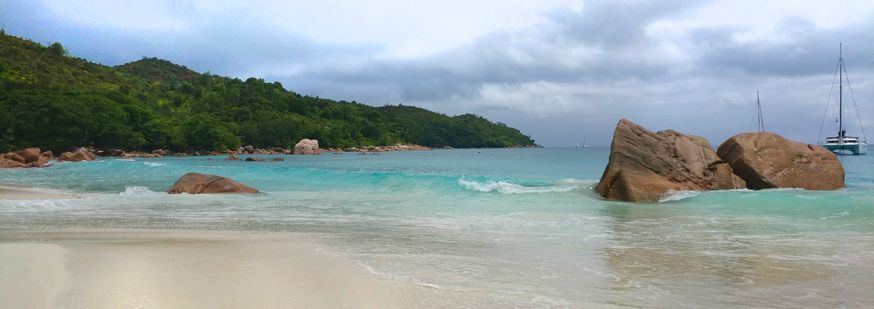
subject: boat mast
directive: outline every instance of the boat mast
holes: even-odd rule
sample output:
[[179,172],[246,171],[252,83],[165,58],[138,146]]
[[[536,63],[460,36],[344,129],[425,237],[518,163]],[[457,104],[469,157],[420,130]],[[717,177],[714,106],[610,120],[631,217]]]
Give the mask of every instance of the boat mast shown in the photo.
[[759,91],[757,89],[757,128],[759,132],[763,132],[765,131],[763,122],[763,118],[760,101],[759,95]]
[[842,120],[843,115],[842,108],[842,93],[843,85],[842,87],[843,75],[843,67],[844,69],[842,54],[842,42],[839,46],[839,64],[838,62],[839,68],[839,130],[838,135],[839,139],[839,143],[843,143],[844,131]]

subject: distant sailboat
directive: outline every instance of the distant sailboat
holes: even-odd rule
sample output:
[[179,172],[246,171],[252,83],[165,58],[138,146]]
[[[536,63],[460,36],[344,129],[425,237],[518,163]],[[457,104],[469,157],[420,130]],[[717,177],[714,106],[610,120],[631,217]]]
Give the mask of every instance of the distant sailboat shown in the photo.
[[[839,94],[838,97],[838,116],[836,121],[838,124],[837,136],[830,137],[826,137],[824,141],[819,142],[825,148],[837,154],[846,154],[861,155],[866,153],[867,144],[858,109],[855,104],[854,94],[847,74],[842,54],[842,45],[841,43],[837,69]],[[846,135],[846,131],[844,119],[843,96],[844,82],[845,78],[850,92],[859,121],[859,126],[862,134],[862,138]],[[828,104],[827,102],[826,114],[823,118],[823,123],[820,130],[820,136],[821,136],[825,118],[828,113]],[[831,94],[829,94],[829,102],[830,100]]]
[[587,145],[585,141],[585,137],[584,136],[582,144],[579,142],[576,143],[576,148],[587,148]]

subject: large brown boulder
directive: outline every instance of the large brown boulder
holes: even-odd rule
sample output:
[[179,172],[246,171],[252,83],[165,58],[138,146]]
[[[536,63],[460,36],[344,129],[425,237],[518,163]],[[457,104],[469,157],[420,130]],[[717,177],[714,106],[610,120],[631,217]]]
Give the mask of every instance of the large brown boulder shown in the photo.
[[73,162],[86,161],[92,161],[96,160],[96,155],[88,150],[84,148],[80,148],[73,152],[65,152],[61,154],[58,158],[59,161],[69,161]]
[[734,174],[729,165],[721,161],[706,139],[702,137],[684,135],[676,131],[668,130],[653,132],[624,119],[619,121],[612,140],[609,162],[595,190],[606,199],[639,202],[656,202],[666,193],[671,191],[729,189],[745,188],[745,182]]
[[41,152],[40,148],[32,147],[30,148],[25,148],[27,149],[17,151],[16,153],[25,159],[25,163],[29,163],[36,162],[40,159],[41,153]]
[[815,190],[832,190],[844,187],[844,171],[836,155],[820,146],[805,144],[788,140],[779,135],[772,133],[743,133],[731,137],[718,147],[718,155],[733,168],[734,172],[746,181],[748,188],[753,189],[782,188],[799,188]]
[[221,176],[196,173],[187,173],[177,180],[167,191],[167,193],[174,194],[184,193],[195,194],[220,193],[258,193],[258,190]]
[[297,143],[294,147],[294,155],[319,155],[320,151],[318,143],[318,140],[310,139],[303,139]]

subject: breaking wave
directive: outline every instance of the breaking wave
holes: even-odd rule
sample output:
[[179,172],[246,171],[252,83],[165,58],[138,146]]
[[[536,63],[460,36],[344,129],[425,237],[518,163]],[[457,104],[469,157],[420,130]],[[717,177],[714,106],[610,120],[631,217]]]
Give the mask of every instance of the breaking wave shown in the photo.
[[159,192],[151,191],[148,187],[142,186],[126,186],[124,191],[118,194],[120,195],[118,196],[127,197],[143,196],[155,194]]
[[702,193],[699,191],[668,191],[659,199],[658,203],[678,201],[694,197],[699,195]]
[[504,194],[548,193],[569,192],[584,186],[582,182],[572,179],[567,179],[560,181],[554,185],[548,186],[525,186],[503,181],[497,181],[479,182],[468,180],[463,178],[458,180],[458,184],[469,190],[481,192],[496,192]]

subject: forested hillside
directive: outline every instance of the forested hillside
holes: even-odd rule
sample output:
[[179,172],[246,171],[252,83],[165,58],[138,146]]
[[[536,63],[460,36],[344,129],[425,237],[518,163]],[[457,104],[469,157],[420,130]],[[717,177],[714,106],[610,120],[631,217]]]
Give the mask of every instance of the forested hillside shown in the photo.
[[354,102],[336,101],[302,95],[285,89],[280,83],[254,78],[243,80],[196,72],[165,60],[146,58],[116,67],[109,67],[70,56],[59,42],[46,47],[32,41],[0,33],[0,151],[32,146],[55,150],[61,150],[76,146],[133,150],[170,149],[179,151],[232,149],[242,145],[261,147],[288,147],[303,138],[318,138],[322,147],[344,147],[409,143],[435,147],[451,146],[456,148],[530,146],[534,141],[513,128],[468,114],[453,117],[410,106],[392,106],[374,107]]

